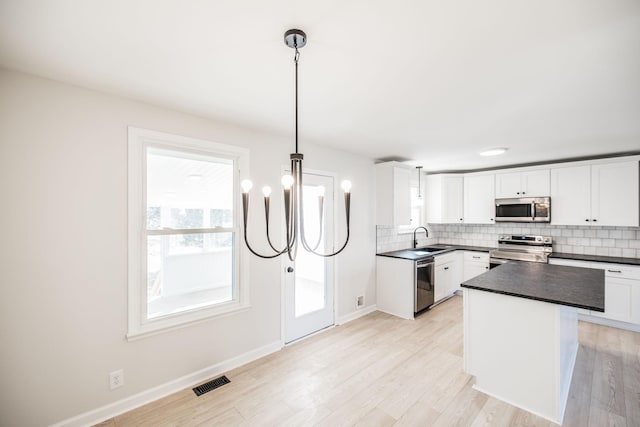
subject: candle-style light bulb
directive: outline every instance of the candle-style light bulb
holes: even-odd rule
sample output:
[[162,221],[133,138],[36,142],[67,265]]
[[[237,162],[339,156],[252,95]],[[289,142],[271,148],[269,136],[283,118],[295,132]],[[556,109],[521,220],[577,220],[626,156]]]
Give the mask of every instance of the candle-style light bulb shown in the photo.
[[246,179],[241,182],[241,186],[243,190],[244,193],[248,193],[251,189],[253,185],[251,181],[252,180]]
[[347,180],[343,180],[345,181],[342,181],[341,186],[343,190],[345,193],[349,193],[352,187],[352,185],[351,181]]
[[286,190],[290,189],[293,184],[294,181],[293,176],[292,176],[288,174],[282,176],[281,182],[285,190]]
[[264,196],[265,197],[269,197],[272,191],[271,187],[269,186],[265,186],[262,188],[262,192]]

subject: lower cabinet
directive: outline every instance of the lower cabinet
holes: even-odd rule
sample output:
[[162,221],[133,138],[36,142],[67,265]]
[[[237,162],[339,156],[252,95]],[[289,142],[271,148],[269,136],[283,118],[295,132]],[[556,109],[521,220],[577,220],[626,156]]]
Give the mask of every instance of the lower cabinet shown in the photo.
[[487,252],[465,251],[463,253],[463,261],[462,282],[464,282],[483,273],[488,271],[490,268],[489,255]]
[[415,270],[415,261],[403,259],[378,256],[376,258],[376,283],[377,299],[376,303],[379,310],[405,319],[414,319]]
[[434,284],[435,288],[434,297],[435,303],[453,294],[455,291],[460,289],[462,264],[461,266],[461,254],[459,250],[452,252],[437,256],[434,259],[435,263]]
[[640,326],[640,267],[618,264],[612,264],[597,262],[590,262],[574,260],[556,259],[549,260],[551,264],[600,269],[605,270],[605,309],[604,313],[593,311],[583,310],[579,310],[579,313],[593,317],[629,323]]
[[[394,258],[382,256],[376,256],[376,272],[377,308],[381,311],[406,319],[414,319],[414,310],[415,286],[416,281],[415,272],[415,261],[398,258]],[[481,252],[456,250],[434,257],[434,302],[440,301],[450,296],[460,289],[460,285],[463,281],[483,273],[489,269],[489,256],[487,252]]]

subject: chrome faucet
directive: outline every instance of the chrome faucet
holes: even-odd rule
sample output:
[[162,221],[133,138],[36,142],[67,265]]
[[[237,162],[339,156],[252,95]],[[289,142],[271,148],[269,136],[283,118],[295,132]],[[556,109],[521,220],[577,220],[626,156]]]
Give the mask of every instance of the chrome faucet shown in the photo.
[[416,233],[419,229],[423,229],[425,232],[426,237],[428,237],[428,231],[425,226],[420,226],[416,228],[415,228],[413,232],[413,248],[417,248],[417,246],[418,242],[416,237]]

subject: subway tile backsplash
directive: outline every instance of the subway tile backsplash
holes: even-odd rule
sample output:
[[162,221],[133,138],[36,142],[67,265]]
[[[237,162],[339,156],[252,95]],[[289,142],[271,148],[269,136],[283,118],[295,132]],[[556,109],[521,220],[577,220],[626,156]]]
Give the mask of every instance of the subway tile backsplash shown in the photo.
[[[435,244],[447,244],[471,246],[496,247],[499,234],[530,234],[549,235],[553,237],[553,252],[623,257],[640,258],[640,228],[622,227],[557,226],[542,224],[515,224],[480,225],[466,224],[428,224],[429,238],[424,238],[424,232],[418,232],[418,242],[420,246]],[[413,238],[412,231],[391,226],[377,226],[377,252],[379,253],[411,247]]]

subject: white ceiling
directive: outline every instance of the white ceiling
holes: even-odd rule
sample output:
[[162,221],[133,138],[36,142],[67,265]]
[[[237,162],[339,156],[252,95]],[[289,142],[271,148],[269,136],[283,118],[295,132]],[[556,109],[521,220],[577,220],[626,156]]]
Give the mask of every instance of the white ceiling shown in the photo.
[[[215,1],[141,0],[0,0],[0,62],[3,66],[228,122],[282,135],[293,136],[293,51],[283,44],[283,32],[291,27],[305,30],[309,44],[300,51],[300,152],[307,140],[375,158],[400,157],[425,166],[425,170],[468,169],[572,157],[640,150],[640,0],[468,0],[446,1],[420,0],[219,0]],[[492,159],[477,156],[482,147],[509,146],[506,154]]]

